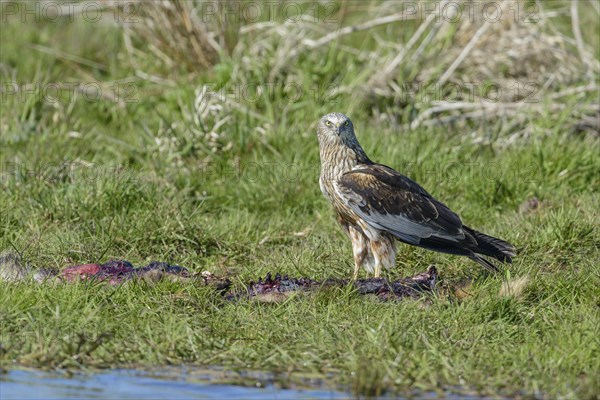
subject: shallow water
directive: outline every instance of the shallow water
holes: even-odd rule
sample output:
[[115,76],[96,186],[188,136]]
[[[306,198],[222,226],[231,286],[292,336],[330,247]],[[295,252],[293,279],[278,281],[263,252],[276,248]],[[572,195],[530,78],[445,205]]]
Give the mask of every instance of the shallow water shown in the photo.
[[[69,374],[62,372],[44,372],[36,370],[10,370],[0,374],[0,400],[27,399],[177,399],[241,399],[248,400],[267,399],[286,400],[323,399],[351,399],[357,396],[344,391],[345,387],[335,389],[332,383],[321,378],[306,376],[296,376],[293,385],[289,376],[283,377],[272,372],[250,371],[233,371],[217,367],[205,369],[186,366],[162,367],[154,371],[130,369],[103,370],[94,372]],[[413,391],[409,398],[417,398],[425,400],[443,399],[448,400],[499,400],[508,398],[499,396],[487,397],[458,387],[441,392],[432,392]],[[388,400],[408,399],[389,394],[379,398]],[[288,388],[281,388],[275,382],[282,382],[281,377]]]
[[272,384],[264,384],[258,379],[254,384],[261,387],[238,386],[229,384],[218,384],[207,381],[190,380],[186,374],[182,373],[177,374],[172,371],[155,373],[132,370],[112,370],[93,373],[78,374],[69,377],[65,374],[23,370],[12,370],[0,375],[0,399],[129,399],[266,399],[337,399],[350,398],[350,394],[323,389],[317,390],[286,389],[278,388]]

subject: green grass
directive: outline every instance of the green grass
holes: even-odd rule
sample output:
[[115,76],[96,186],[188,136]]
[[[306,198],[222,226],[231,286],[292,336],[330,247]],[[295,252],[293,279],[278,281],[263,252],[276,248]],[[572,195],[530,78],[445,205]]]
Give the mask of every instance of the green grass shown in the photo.
[[[358,395],[437,390],[475,391],[492,396],[597,398],[600,391],[600,237],[599,226],[600,148],[598,136],[572,133],[569,116],[595,97],[573,97],[564,112],[527,113],[528,136],[506,144],[508,120],[412,130],[401,129],[389,119],[375,117],[350,94],[341,92],[325,101],[315,101],[310,88],[326,88],[330,81],[356,82],[360,73],[359,62],[334,47],[326,55],[337,62],[319,63],[312,57],[299,58],[307,79],[298,82],[304,95],[290,103],[280,94],[254,102],[239,102],[259,116],[231,108],[200,123],[230,116],[213,145],[198,133],[202,128],[193,119],[194,89],[206,83],[226,81],[238,62],[228,56],[211,71],[166,86],[135,78],[135,101],[120,106],[108,100],[87,101],[79,94],[52,104],[34,96],[6,96],[1,108],[0,250],[20,251],[33,266],[54,268],[118,258],[140,265],[159,259],[200,271],[228,274],[236,286],[271,272],[315,278],[349,277],[352,270],[351,250],[318,186],[318,146],[314,132],[317,120],[326,112],[350,110],[360,142],[373,159],[403,171],[456,211],[469,226],[515,243],[520,254],[505,273],[486,277],[472,261],[400,245],[397,269],[388,274],[393,279],[423,270],[431,263],[437,264],[447,287],[473,277],[466,299],[440,293],[428,302],[381,303],[344,288],[295,296],[281,304],[264,304],[250,301],[224,302],[217,292],[188,283],[129,283],[115,288],[100,284],[50,285],[0,283],[0,361],[3,367],[82,368],[187,364],[317,375]],[[3,23],[1,45],[2,81],[33,82],[114,81],[135,76],[117,27],[79,23],[23,24]],[[88,67],[31,49],[31,43],[59,49],[105,66]],[[527,277],[523,291],[509,297],[499,295],[503,281]],[[541,201],[539,209],[519,211],[520,204],[536,196]],[[270,71],[255,70],[248,82],[263,82]]]

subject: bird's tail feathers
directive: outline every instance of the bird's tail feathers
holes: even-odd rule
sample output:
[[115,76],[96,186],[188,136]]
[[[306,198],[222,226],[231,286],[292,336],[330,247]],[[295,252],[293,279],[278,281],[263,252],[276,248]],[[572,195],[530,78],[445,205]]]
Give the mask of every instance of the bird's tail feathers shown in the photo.
[[[467,232],[473,236],[477,243],[476,247],[472,248],[473,252],[496,258],[497,259],[502,262],[511,263],[513,258],[516,254],[516,250],[514,246],[508,242],[479,232],[467,227],[463,227]],[[486,263],[492,265],[490,262],[478,256],[473,259],[481,264]],[[497,267],[493,267],[497,270]]]

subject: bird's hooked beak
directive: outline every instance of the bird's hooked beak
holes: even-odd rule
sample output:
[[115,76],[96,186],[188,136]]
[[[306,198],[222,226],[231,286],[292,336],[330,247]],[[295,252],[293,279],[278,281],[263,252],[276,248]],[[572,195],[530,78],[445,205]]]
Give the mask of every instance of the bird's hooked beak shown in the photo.
[[339,123],[335,124],[337,135],[340,136],[341,134],[341,132],[343,124],[342,123]]

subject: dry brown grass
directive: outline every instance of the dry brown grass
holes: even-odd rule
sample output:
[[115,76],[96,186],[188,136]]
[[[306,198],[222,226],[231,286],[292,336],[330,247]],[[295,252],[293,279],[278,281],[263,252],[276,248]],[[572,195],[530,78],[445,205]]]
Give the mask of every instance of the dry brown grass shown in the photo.
[[[411,120],[410,127],[450,123],[471,119],[489,119],[507,115],[523,122],[528,111],[541,112],[549,107],[554,113],[568,109],[569,105],[565,99],[574,96],[582,97],[599,92],[600,86],[590,83],[600,70],[600,64],[588,47],[559,32],[552,19],[573,13],[573,8],[549,12],[538,3],[533,19],[517,18],[510,12],[515,2],[497,2],[504,16],[496,22],[485,21],[480,5],[474,7],[474,18],[462,18],[456,22],[441,18],[436,23],[434,18],[426,19],[396,57],[387,60],[384,54],[374,58],[372,70],[384,72],[373,75],[368,87],[379,98],[395,99],[393,106],[406,101],[408,89],[398,80],[398,76],[412,76],[411,83],[417,83],[418,90],[410,93],[408,103],[414,103],[419,111],[417,117]],[[574,125],[597,133],[600,129],[597,110],[600,99],[590,107],[574,115]],[[395,114],[394,110],[379,108],[376,104],[372,106],[385,114]],[[570,15],[574,25],[578,21],[575,13]],[[479,88],[473,90],[473,83],[479,84]]]
[[[219,63],[221,55],[227,53],[233,65],[228,81],[242,84],[258,82],[272,84],[311,81],[316,73],[297,61],[308,57],[314,65],[329,58],[332,49],[354,65],[355,74],[347,74],[347,63],[334,66],[342,76],[337,92],[352,94],[356,107],[366,108],[379,117],[400,121],[405,128],[510,118],[505,130],[521,136],[531,134],[525,125],[531,114],[570,112],[572,130],[590,132],[597,135],[600,130],[599,61],[583,38],[578,7],[568,3],[548,11],[540,1],[528,9],[529,2],[498,1],[493,3],[500,10],[502,17],[496,20],[484,19],[483,2],[468,6],[466,1],[452,2],[472,11],[453,20],[450,12],[440,18],[434,14],[411,15],[402,2],[386,2],[359,6],[352,2],[341,2],[337,27],[306,15],[295,21],[272,19],[251,24],[241,20],[227,27],[223,21],[203,18],[201,2],[171,1],[144,2],[141,23],[124,28],[125,36],[133,60],[144,58],[145,63],[161,64],[166,77],[184,67],[193,77]],[[400,31],[408,26],[415,31],[401,40],[383,40],[381,30]],[[559,30],[554,22],[560,18],[571,20],[572,34]],[[365,40],[375,40],[376,46],[364,47]],[[573,107],[581,99],[586,99],[587,106]],[[437,3],[441,9],[449,2],[445,0]],[[138,76],[149,76],[140,67]]]
[[181,66],[191,73],[203,71],[215,65],[219,60],[219,56],[227,47],[225,31],[225,27],[203,22],[194,8],[194,2],[182,0],[158,0],[138,3],[136,13],[137,23],[124,23],[125,40],[132,59],[142,59],[140,63],[151,63],[153,59],[164,66],[165,72],[172,69],[177,69]]

